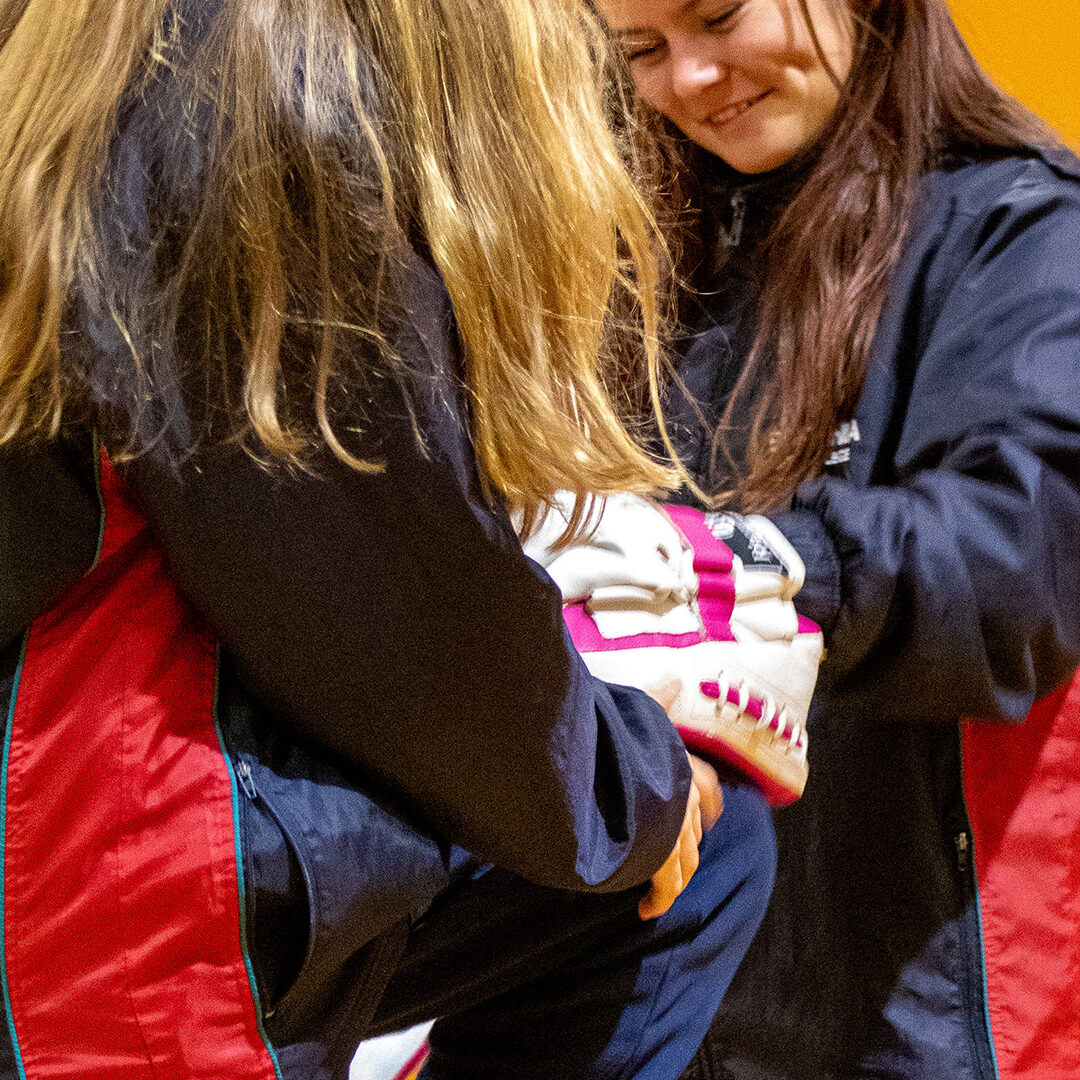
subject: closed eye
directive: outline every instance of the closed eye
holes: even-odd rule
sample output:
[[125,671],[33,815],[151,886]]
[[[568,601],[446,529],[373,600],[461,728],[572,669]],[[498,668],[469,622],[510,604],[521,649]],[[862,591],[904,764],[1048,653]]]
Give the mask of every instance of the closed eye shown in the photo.
[[661,40],[655,41],[629,41],[620,43],[619,47],[623,57],[628,64],[633,64],[637,62],[655,59],[659,56],[665,47],[665,43]]
[[706,29],[713,30],[724,28],[744,6],[745,0],[732,4],[717,14],[703,18],[703,23]]

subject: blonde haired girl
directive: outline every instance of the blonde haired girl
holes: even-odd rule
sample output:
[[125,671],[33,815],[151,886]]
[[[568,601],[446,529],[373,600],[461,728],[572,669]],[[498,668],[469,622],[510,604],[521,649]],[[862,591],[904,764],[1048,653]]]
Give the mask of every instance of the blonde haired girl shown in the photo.
[[[625,372],[636,355],[655,398],[655,253],[649,218],[602,123],[595,37],[571,0],[1,0],[0,10],[0,410],[4,641],[0,672],[10,704],[3,758],[3,1077],[341,1077],[361,1036],[438,1014],[429,1077],[678,1076],[759,921],[772,874],[772,828],[756,795],[730,798],[719,825],[716,776],[692,769],[662,710],[644,696],[592,680],[567,642],[553,584],[523,557],[504,505],[533,513],[556,491],[653,490],[674,476],[641,449],[620,418],[643,394]],[[686,1006],[691,971],[709,971],[706,1007]],[[609,322],[609,300],[630,315]]]

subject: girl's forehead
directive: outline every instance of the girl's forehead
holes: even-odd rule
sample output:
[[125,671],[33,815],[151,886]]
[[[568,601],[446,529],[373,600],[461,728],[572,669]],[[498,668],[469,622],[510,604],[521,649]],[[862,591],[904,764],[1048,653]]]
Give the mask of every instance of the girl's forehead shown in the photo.
[[807,0],[805,8],[799,0],[593,0],[596,7],[610,29],[645,29],[661,24],[668,24],[697,15],[710,17],[728,7],[744,7],[780,9],[788,15],[802,19],[807,14],[814,19],[823,14],[838,15],[851,9],[851,0]]
[[611,28],[628,28],[647,27],[658,23],[669,22],[685,14],[689,14],[703,2],[719,3],[734,2],[734,0],[596,0],[597,9]]

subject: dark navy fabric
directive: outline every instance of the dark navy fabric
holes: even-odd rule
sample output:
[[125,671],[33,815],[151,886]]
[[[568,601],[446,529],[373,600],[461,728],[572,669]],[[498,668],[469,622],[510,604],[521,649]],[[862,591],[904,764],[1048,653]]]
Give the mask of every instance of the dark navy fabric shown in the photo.
[[318,751],[284,735],[271,712],[256,704],[238,680],[230,659],[223,655],[219,675],[217,709],[222,738],[236,777],[248,944],[259,991],[265,1031],[276,1047],[286,1078],[336,1076],[346,1067],[403,943],[409,917],[421,913],[450,880],[445,855],[434,841],[412,830],[372,800]]
[[[795,604],[825,627],[828,650],[810,719],[810,780],[801,802],[776,813],[780,869],[771,908],[711,1032],[699,1076],[717,1080],[991,1080],[996,1075],[984,1010],[983,969],[956,720],[965,717],[1022,719],[1034,701],[1070,677],[1080,662],[1080,199],[1077,162],[1069,155],[1032,153],[942,167],[924,178],[903,256],[895,271],[856,417],[858,437],[775,518],[807,563],[807,582]],[[725,322],[735,311],[752,318],[747,275],[726,276],[698,298],[700,317],[688,353],[698,387],[731,385],[747,326]],[[703,435],[674,404],[685,447],[699,467]],[[747,207],[747,235],[754,236],[753,199]],[[730,259],[753,261],[754,252],[734,249]]]
[[[635,909],[644,887],[608,895],[545,888],[416,835],[410,846],[406,830],[316,753],[280,736],[254,706],[225,659],[219,683],[219,721],[238,779],[248,934],[267,1032],[286,1080],[339,1080],[359,1039],[441,1016],[432,1036],[434,1052],[425,1077],[524,1080],[616,1077],[673,1080],[693,1055],[764,913],[776,866],[772,823],[762,796],[750,786],[726,786],[721,820],[703,840],[699,870],[671,910],[659,919],[643,923]],[[414,898],[409,919],[397,921],[403,895]]]
[[825,476],[800,492],[793,512],[782,519],[789,531],[821,525],[840,557],[841,600],[829,623],[830,662],[823,671],[824,686],[843,694],[845,703],[904,718],[1023,717],[1035,701],[1070,677],[1080,657],[1080,544],[1080,377],[1077,370],[1080,347],[1080,187],[1074,159],[1062,157],[1071,174],[1039,158],[976,164],[925,178],[914,235],[897,270],[857,415],[860,436],[843,475]]
[[678,1076],[692,1056],[758,924],[770,891],[774,867],[771,823],[764,798],[746,785],[724,787],[724,813],[700,846],[700,868],[670,910],[661,918],[643,923],[635,908],[642,889],[610,897],[541,888],[498,869],[462,873],[413,927],[399,965],[379,1005],[371,1031],[388,1031],[434,1016],[442,1017],[431,1033],[432,1056],[421,1075],[425,1080],[665,1080]]
[[99,538],[101,511],[95,485],[90,435],[15,449],[9,445],[0,450],[0,648],[20,636],[32,619],[85,572],[95,557]]
[[[544,885],[618,891],[644,882],[668,856],[680,827],[690,779],[685,754],[662,709],[644,694],[613,690],[591,677],[565,634],[558,588],[523,555],[506,509],[485,494],[468,431],[468,394],[462,381],[460,348],[446,292],[436,271],[419,253],[394,268],[401,313],[392,344],[410,376],[368,378],[355,393],[336,387],[330,406],[338,433],[356,456],[383,464],[380,474],[362,475],[326,452],[311,456],[307,471],[265,467],[234,446],[202,444],[180,465],[156,445],[125,472],[157,534],[178,584],[213,627],[247,687],[295,734],[332,753],[349,778],[413,828]],[[116,300],[123,308],[156,291],[160,267],[199,194],[190,170],[210,168],[202,153],[172,147],[205,144],[206,117],[186,107],[184,87],[161,77],[124,111],[115,141],[99,231],[112,273],[127,278]],[[73,331],[88,379],[122,413],[124,385],[112,391],[93,372],[130,369],[130,351],[115,321],[85,316]],[[202,342],[183,338],[155,352],[154,388],[170,416],[199,409],[199,394],[184,391],[185,351],[195,354]],[[369,341],[357,334],[344,340],[341,370],[370,372],[379,366]],[[306,355],[302,329],[291,324],[282,349]],[[413,898],[403,895],[400,915],[410,912]]]
[[[534,1080],[613,1077],[674,1080],[693,1055],[764,913],[776,868],[773,824],[761,793],[747,785],[725,787],[723,815],[701,844],[701,867],[669,913],[644,923],[635,908],[646,887],[601,894],[545,888],[497,867],[483,866],[460,849],[444,850],[384,811],[314,749],[281,736],[239,683],[226,656],[219,681],[218,712],[223,738],[238,777],[248,936],[267,1031],[285,1080],[342,1080],[359,1039],[441,1016],[432,1035],[433,1056],[423,1076],[441,1080]],[[413,907],[402,920],[405,897]]]

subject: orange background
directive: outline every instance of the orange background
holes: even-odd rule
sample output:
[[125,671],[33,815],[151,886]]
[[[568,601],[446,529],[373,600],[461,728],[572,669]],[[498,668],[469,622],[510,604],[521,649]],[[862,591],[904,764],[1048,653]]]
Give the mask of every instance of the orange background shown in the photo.
[[1075,150],[1080,147],[1080,0],[950,0],[956,22],[977,59],[998,84],[1052,125]]

